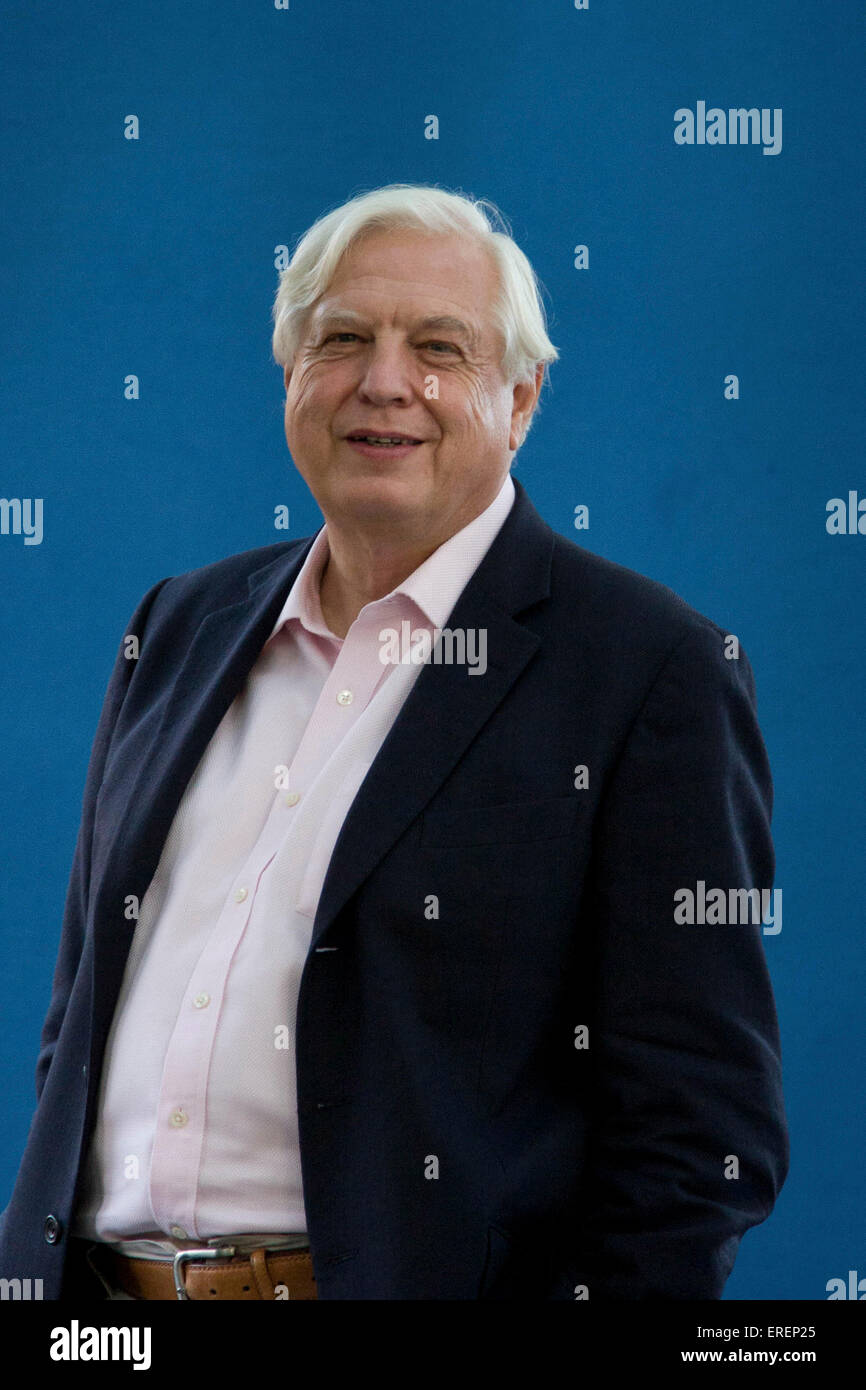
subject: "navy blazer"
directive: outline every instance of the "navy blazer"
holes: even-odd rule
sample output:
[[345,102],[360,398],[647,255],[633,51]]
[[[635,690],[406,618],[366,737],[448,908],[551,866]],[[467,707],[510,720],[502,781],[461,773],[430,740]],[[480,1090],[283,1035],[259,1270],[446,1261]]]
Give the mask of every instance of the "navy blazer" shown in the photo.
[[[756,718],[753,675],[746,657],[726,659],[723,631],[663,586],[589,552],[552,531],[516,479],[514,508],[453,609],[449,626],[487,630],[488,672],[430,662],[421,672],[345,819],[326,875],[299,990],[296,1047],[301,1164],[310,1244],[321,1299],[719,1299],[744,1231],[768,1217],[788,1168],[777,1022],[760,925],[680,925],[673,916],[678,888],[772,886],[771,775]],[[141,640],[138,660],[118,655],[93,745],[51,999],[37,1065],[37,1107],[0,1236],[0,1276],[43,1279],[45,1298],[59,1298],[71,1216],[95,1113],[103,1055],[135,922],[125,919],[124,898],[145,895],[184,789],[221,718],[244,684],[312,542],[312,537],[246,552],[157,584],[142,600],[127,629]]]

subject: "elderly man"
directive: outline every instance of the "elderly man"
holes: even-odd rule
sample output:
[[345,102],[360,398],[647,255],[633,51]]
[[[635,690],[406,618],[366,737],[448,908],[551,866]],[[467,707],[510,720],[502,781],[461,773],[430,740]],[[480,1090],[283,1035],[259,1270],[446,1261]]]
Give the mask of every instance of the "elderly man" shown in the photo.
[[247,552],[158,584],[142,599],[125,635],[96,735],[37,1079],[39,1103],[2,1232],[0,1274],[42,1279],[46,1298],[633,1300],[720,1297],[743,1233],[769,1215],[788,1167],[777,1026],[758,919],[684,921],[682,892],[719,889],[749,904],[772,884],[771,783],[746,655],[731,660],[725,632],[661,586],[579,548],[544,524],[509,468],[531,424],[552,348],[532,267],[482,203],[426,186],[395,185],[360,196],[322,218],[302,238],[276,295],[274,354],[285,370],[287,444],[326,521],[315,537]]

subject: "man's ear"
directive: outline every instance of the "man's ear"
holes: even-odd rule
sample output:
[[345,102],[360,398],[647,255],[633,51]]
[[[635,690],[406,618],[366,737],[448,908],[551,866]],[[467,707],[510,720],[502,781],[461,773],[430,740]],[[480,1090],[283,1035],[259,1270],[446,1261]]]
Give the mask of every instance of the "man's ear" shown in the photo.
[[518,449],[525,439],[537,402],[544,379],[545,364],[541,362],[536,369],[534,381],[516,383],[513,389],[513,408],[509,446],[512,451]]
[[287,392],[292,371],[292,364],[288,363],[284,369],[284,386]]

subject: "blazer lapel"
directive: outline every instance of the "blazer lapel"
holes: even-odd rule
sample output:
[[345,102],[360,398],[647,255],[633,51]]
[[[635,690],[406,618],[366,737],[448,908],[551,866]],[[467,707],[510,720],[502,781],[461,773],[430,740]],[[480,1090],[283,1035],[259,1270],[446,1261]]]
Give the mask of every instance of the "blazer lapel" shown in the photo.
[[484,675],[470,676],[465,666],[427,664],[419,675],[354,800],[337,839],[323,886],[314,923],[312,943],[318,943],[343,906],[438,790],[470,742],[506,696],[539,645],[540,637],[512,616],[548,596],[554,534],[533,507],[522,485],[514,478],[516,496],[509,515],[448,619],[449,628],[486,629],[488,666]]
[[155,871],[173,819],[187,785],[216,728],[245,681],[277,619],[287,595],[315,537],[305,544],[248,576],[249,596],[239,603],[214,610],[201,622],[167,701],[156,733],[150,738],[134,780],[115,817],[116,828],[101,865],[93,867],[99,878],[94,894],[94,976],[100,987],[94,990],[94,1015],[106,1030],[113,1011],[116,990],[108,987],[111,980],[118,989],[136,922],[124,918],[123,901],[130,893],[141,901]]

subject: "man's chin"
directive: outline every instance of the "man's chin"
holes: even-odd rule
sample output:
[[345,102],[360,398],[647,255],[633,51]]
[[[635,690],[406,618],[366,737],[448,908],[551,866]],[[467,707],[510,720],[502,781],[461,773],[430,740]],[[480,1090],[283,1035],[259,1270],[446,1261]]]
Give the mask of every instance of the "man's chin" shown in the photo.
[[328,499],[319,503],[326,517],[329,509],[343,520],[353,517],[360,521],[391,521],[398,524],[401,519],[408,520],[423,510],[426,491],[425,481],[409,476],[375,474],[371,472],[346,477]]

